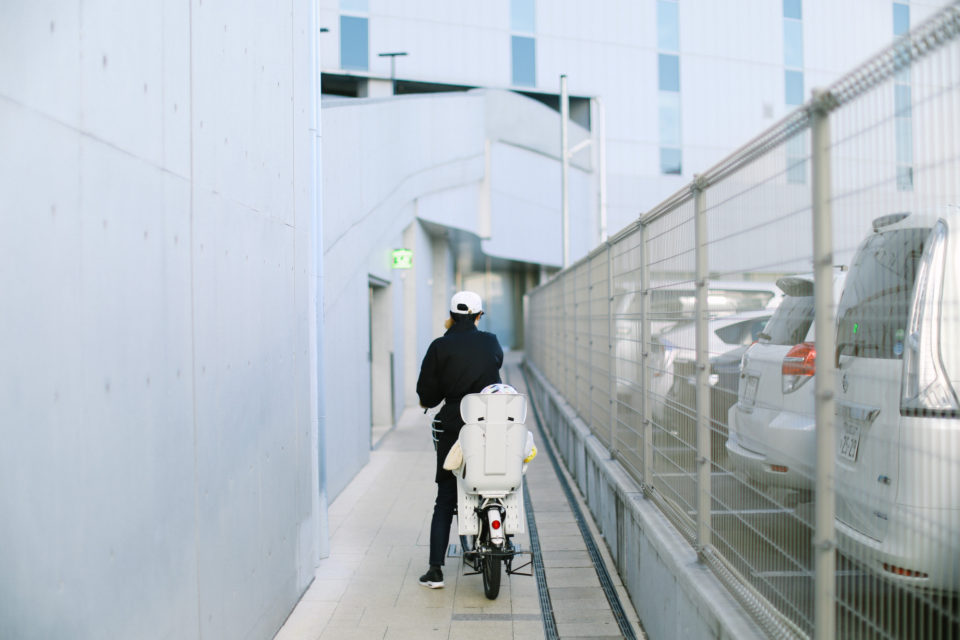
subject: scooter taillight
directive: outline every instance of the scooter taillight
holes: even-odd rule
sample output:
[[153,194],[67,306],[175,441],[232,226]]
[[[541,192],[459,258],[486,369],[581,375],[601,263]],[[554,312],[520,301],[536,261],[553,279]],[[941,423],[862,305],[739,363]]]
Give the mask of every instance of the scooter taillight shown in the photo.
[[502,544],[504,539],[504,533],[502,527],[502,515],[499,508],[491,508],[486,511],[489,525],[490,541],[493,544],[498,546]]

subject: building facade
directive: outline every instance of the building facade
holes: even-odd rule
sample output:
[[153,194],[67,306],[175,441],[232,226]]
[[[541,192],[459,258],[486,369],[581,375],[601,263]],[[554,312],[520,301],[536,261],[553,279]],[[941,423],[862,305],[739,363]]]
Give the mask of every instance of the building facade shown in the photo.
[[[813,87],[826,85],[944,3],[937,1],[736,0],[720,3],[703,0],[611,0],[598,4],[567,0],[498,0],[481,4],[425,0],[321,0],[324,109],[324,213],[328,368],[343,371],[329,391],[339,398],[347,389],[361,397],[349,408],[326,403],[335,423],[360,426],[332,436],[350,455],[329,463],[331,490],[335,495],[366,459],[370,441],[365,425],[390,424],[405,406],[416,406],[415,380],[426,345],[442,331],[446,300],[458,288],[478,289],[492,312],[482,322],[509,348],[522,348],[522,293],[562,265],[564,244],[560,138],[560,75],[567,76],[570,112],[569,251],[572,262],[718,161],[807,100]],[[787,150],[791,182],[801,188],[809,180],[807,138],[799,135]],[[412,270],[391,269],[392,250],[414,249]],[[909,119],[904,117],[903,173],[909,173]]]

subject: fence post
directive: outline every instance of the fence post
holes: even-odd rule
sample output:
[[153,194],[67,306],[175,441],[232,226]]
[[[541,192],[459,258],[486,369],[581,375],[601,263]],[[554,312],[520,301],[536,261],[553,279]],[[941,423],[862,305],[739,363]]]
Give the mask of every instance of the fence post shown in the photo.
[[575,408],[575,402],[571,398],[571,392],[574,387],[575,379],[574,371],[576,350],[574,342],[575,334],[576,295],[575,286],[569,290],[569,296],[567,290],[573,278],[569,269],[564,270],[564,299],[566,359],[563,396],[571,407]]
[[694,223],[695,235],[696,336],[696,439],[697,453],[696,457],[697,471],[697,546],[702,549],[710,544],[711,505],[710,402],[709,373],[707,284],[708,275],[705,186],[702,176],[694,176],[692,188],[695,205]]
[[580,329],[586,328],[584,335],[585,343],[584,347],[586,359],[585,364],[585,378],[584,382],[587,392],[583,409],[584,419],[591,433],[593,433],[594,425],[594,415],[592,399],[593,395],[594,379],[592,363],[592,356],[591,309],[593,290],[591,267],[592,260],[588,257],[580,266],[586,271],[586,300],[580,302],[582,309],[585,313],[586,323],[580,322]]
[[646,487],[653,487],[653,431],[652,408],[648,398],[650,375],[648,368],[649,362],[649,350],[651,339],[650,300],[651,300],[647,248],[649,234],[647,225],[643,224],[640,229],[641,239],[641,260],[640,279],[641,301],[641,330],[640,334],[641,364],[641,378],[639,382],[641,387],[642,434],[643,442],[643,482]]
[[617,387],[615,342],[616,330],[616,324],[614,316],[614,294],[613,283],[614,279],[613,258],[613,245],[607,240],[607,303],[608,337],[609,406],[610,424],[610,450],[611,458],[616,459],[617,449],[616,438],[618,415]]
[[832,96],[827,92],[813,90],[811,155],[812,171],[813,255],[815,284],[814,293],[816,368],[814,380],[816,401],[815,417],[816,425],[815,531],[813,540],[815,561],[815,618],[814,637],[820,639],[834,639],[836,630],[835,605],[835,509],[834,476],[835,471],[834,406],[835,355],[836,345],[833,300],[833,272],[829,113],[833,106]]
[[586,404],[589,428],[592,434],[595,428],[593,395],[594,391],[594,370],[593,363],[594,345],[592,308],[594,292],[593,275],[593,259],[588,257],[584,264],[586,269],[587,279],[586,324],[586,335],[587,375],[588,379]]
[[570,343],[568,332],[568,323],[570,314],[567,308],[568,298],[566,289],[567,285],[567,280],[569,273],[565,271],[560,271],[559,284],[561,291],[561,304],[560,308],[561,314],[560,320],[561,326],[561,341],[563,357],[562,364],[562,381],[560,384],[561,394],[564,398],[568,397],[569,391],[568,377],[569,373],[569,355]]
[[578,297],[578,289],[577,268],[570,268],[570,277],[572,281],[572,288],[571,292],[573,308],[572,313],[572,338],[571,343],[573,351],[572,352],[573,377],[572,384],[568,389],[568,394],[567,398],[574,410],[574,413],[582,419],[587,419],[582,414],[579,401],[580,377],[579,344],[579,325],[578,318],[580,301]]

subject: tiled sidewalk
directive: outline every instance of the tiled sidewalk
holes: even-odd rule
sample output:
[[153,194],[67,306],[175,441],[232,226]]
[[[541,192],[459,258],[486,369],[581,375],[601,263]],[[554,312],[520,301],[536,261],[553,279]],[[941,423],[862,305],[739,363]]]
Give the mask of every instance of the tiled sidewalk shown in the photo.
[[[429,529],[436,486],[432,481],[434,462],[428,419],[421,411],[409,408],[371,454],[371,461],[330,506],[330,556],[321,561],[313,583],[274,640],[351,639],[439,639],[544,638],[543,620],[535,577],[503,575],[500,596],[491,602],[484,595],[481,575],[463,576],[460,558],[448,558],[444,567],[445,589],[428,590],[416,582],[427,567]],[[563,638],[621,638],[621,634],[605,598],[580,533],[549,459],[543,453],[530,465],[526,478],[538,529],[548,588],[559,635]],[[604,556],[625,610],[637,628],[634,610],[603,547]],[[504,370],[508,382],[523,390],[515,353]],[[528,534],[515,539],[525,551],[530,549]],[[455,520],[450,543],[457,542]],[[533,426],[533,411],[528,412],[528,426]],[[599,547],[604,545],[593,529]]]

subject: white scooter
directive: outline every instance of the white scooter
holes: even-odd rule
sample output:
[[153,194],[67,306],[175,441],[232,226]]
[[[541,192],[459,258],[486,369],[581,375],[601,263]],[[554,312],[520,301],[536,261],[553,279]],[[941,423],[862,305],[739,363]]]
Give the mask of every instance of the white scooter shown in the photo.
[[461,429],[458,442],[444,464],[458,478],[458,527],[465,566],[473,570],[463,575],[482,574],[485,596],[494,600],[499,593],[502,562],[508,575],[532,575],[532,572],[520,572],[532,562],[513,568],[515,556],[531,554],[517,549],[511,537],[525,531],[525,518],[522,490],[523,475],[527,464],[537,453],[525,424],[527,398],[507,385],[490,385],[482,393],[466,395],[459,404],[464,425]]

